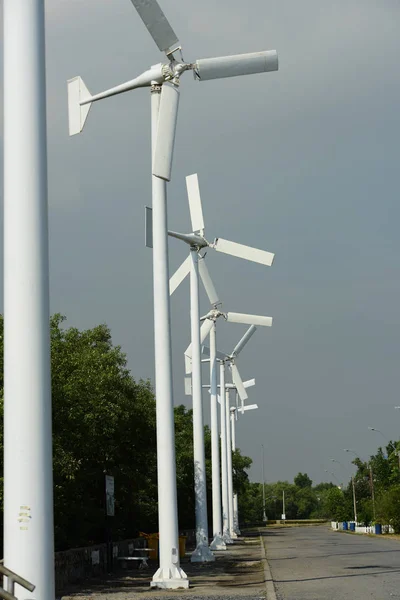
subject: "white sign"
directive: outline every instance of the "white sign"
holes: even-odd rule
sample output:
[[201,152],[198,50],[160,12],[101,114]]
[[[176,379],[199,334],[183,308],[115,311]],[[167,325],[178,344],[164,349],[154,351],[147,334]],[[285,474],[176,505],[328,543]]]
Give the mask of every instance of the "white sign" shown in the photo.
[[114,476],[105,475],[106,493],[106,512],[107,516],[115,516],[114,497]]
[[281,518],[282,520],[286,520],[286,515],[284,514],[282,514]]
[[98,550],[96,551],[92,551],[91,555],[92,561],[92,565],[99,564],[100,564],[100,551]]

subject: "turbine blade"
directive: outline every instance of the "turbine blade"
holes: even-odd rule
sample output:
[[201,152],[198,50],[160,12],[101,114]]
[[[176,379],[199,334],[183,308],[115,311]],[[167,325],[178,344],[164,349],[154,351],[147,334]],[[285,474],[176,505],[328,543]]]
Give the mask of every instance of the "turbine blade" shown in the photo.
[[[201,353],[208,357],[210,357],[210,348],[204,345],[201,348]],[[228,356],[218,350],[217,349],[216,354],[217,359],[221,360],[225,360],[227,357]]]
[[179,41],[176,35],[156,0],[131,0],[134,6],[147,29],[158,47],[160,51],[166,51],[175,48],[179,45]]
[[250,380],[248,380],[243,382],[245,388],[247,389],[249,387],[255,386],[255,380],[254,378]]
[[276,50],[259,52],[196,60],[195,71],[198,75],[200,81],[238,76],[273,71],[278,71],[278,58]]
[[[206,319],[202,324],[200,328],[200,343],[202,344],[203,342],[209,334],[213,326],[213,321],[209,319]],[[192,345],[191,342],[185,352],[185,356],[188,357],[191,361],[192,355]]]
[[206,319],[203,323],[200,329],[200,338],[201,344],[202,344],[209,334],[213,326],[214,322],[210,319]]
[[191,259],[189,255],[185,260],[180,266],[170,279],[169,285],[170,295],[172,295],[177,288],[182,282],[189,273],[191,265]]
[[189,205],[192,227],[193,232],[197,233],[204,234],[204,222],[201,199],[200,195],[198,179],[197,173],[186,177],[186,182]]
[[176,130],[179,100],[179,92],[176,86],[166,83],[162,85],[160,102],[158,123],[156,141],[153,160],[153,175],[170,182],[171,176],[172,164]]
[[254,315],[239,313],[228,312],[226,315],[228,322],[243,323],[242,324],[266,326],[272,326],[272,318],[263,316]]
[[236,357],[242,350],[248,342],[257,329],[255,325],[251,325],[235,347],[231,355],[232,357]]
[[79,76],[67,81],[68,97],[69,136],[78,134],[82,131],[92,103],[91,102],[81,105],[81,101],[88,100],[92,97],[85,84],[80,76]]
[[238,370],[235,364],[231,364],[231,370],[233,383],[234,383],[240,398],[242,402],[248,398],[248,396],[246,390],[244,386]]
[[268,266],[271,266],[274,258],[274,254],[269,252],[233,242],[221,238],[217,238],[212,246],[217,251],[261,264]]
[[214,306],[220,303],[216,290],[213,283],[204,258],[199,258],[198,264],[199,266],[199,271],[201,279],[210,302]]
[[192,395],[192,378],[190,377],[185,376],[185,395]]
[[242,412],[252,410],[258,409],[258,405],[257,404],[254,404],[250,405],[245,405],[242,410]]
[[185,372],[186,374],[190,374],[192,371],[192,362],[191,357],[185,354],[184,356],[185,360]]
[[208,357],[210,357],[210,348],[206,346],[203,345],[201,349],[201,353]]

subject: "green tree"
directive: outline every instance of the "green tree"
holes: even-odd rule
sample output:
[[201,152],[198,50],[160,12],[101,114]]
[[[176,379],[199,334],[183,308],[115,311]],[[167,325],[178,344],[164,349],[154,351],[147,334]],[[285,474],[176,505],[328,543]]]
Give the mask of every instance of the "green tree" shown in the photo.
[[312,481],[306,473],[302,474],[304,473],[299,472],[297,476],[294,479],[294,485],[300,488],[310,488],[311,490],[312,485]]
[[114,536],[133,535],[140,528],[155,528],[157,516],[155,438],[155,404],[153,390],[148,382],[135,383],[126,366],[126,358],[118,346],[113,346],[109,329],[104,324],[82,332],[75,328],[63,329],[64,316],[56,315],[51,319],[51,351],[52,373],[54,494],[56,545],[62,548],[102,541],[105,534],[105,473],[115,476],[116,516],[112,519]]
[[376,513],[377,521],[384,524],[388,524],[392,526],[395,533],[400,533],[400,484],[394,485],[388,490],[384,492],[378,497],[376,505]]
[[352,517],[348,513],[344,496],[343,491],[336,487],[332,487],[328,492],[326,498],[326,505],[330,518],[336,521],[343,521],[348,520]]

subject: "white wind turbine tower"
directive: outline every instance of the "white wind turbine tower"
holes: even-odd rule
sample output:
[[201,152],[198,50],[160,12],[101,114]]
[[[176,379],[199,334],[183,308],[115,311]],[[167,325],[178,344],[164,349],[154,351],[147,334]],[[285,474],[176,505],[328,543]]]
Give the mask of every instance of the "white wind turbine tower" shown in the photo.
[[[219,532],[222,532],[221,495],[220,467],[219,462],[218,431],[218,426],[217,429],[216,451],[212,455],[212,477],[213,499],[213,518],[214,538],[211,547],[217,550],[222,550],[226,549],[226,543],[232,543],[228,528],[228,517],[226,520],[226,525],[224,538]],[[221,405],[221,393],[217,396],[220,407],[221,417],[221,443],[222,447],[226,446],[226,430],[225,407]],[[204,384],[203,387],[208,389],[211,395],[211,388],[218,389],[216,378],[216,371],[212,367],[213,362],[210,359],[210,380],[214,385]],[[227,491],[228,487],[227,480],[226,456],[222,452],[222,458],[225,468],[223,468],[223,489]],[[185,377],[185,393],[191,396],[191,385],[186,384],[191,381]],[[245,389],[255,385],[255,379],[242,382]],[[237,390],[236,386],[232,383],[225,382],[225,389],[233,389]],[[229,505],[226,491],[225,502],[225,507]],[[216,415],[214,420],[218,421],[218,416]],[[213,376],[215,372],[215,379],[213,382]],[[214,364],[217,365],[217,359]]]
[[167,225],[166,182],[170,180],[178,110],[180,77],[186,70],[193,70],[196,79],[200,81],[278,70],[277,51],[270,51],[198,60],[193,63],[185,63],[182,56],[181,47],[177,37],[156,0],[131,0],[134,6],[160,51],[166,52],[166,61],[152,66],[134,79],[92,96],[79,76],[68,81],[69,133],[73,135],[81,132],[93,102],[137,88],[148,87],[151,92],[152,187],[153,226],[154,240],[153,265],[155,353],[156,388],[158,497],[160,545],[159,557],[160,563],[151,583],[152,587],[171,588],[188,587],[189,583],[179,564],[174,427],[170,317]]
[[45,21],[44,0],[4,0],[3,4],[4,126],[3,144],[4,154],[4,438],[4,566],[21,577],[15,588],[11,578],[7,577],[7,590],[20,598],[37,598],[51,600],[55,598],[54,577],[52,422],[50,355],[47,162],[46,121]]
[[[243,415],[247,411],[259,409],[257,404],[246,405],[242,404],[241,408],[238,407],[237,396],[236,394],[236,406],[230,407],[231,430],[231,434],[232,452],[234,453],[236,449],[236,422],[238,418],[238,414],[239,410]],[[239,523],[238,508],[238,499],[237,494],[233,493],[233,531],[238,535],[240,535]]]
[[[186,355],[190,354],[191,361],[194,445],[196,520],[197,546],[191,561],[204,561],[211,560],[208,544],[208,526],[206,496],[206,484],[202,398],[201,363],[201,345],[209,331],[213,336],[213,321],[219,316],[224,316],[229,322],[244,323],[271,324],[272,320],[268,318],[236,313],[223,314],[215,308],[209,319],[209,323],[200,328],[199,291],[199,273],[211,304],[216,307],[220,302],[204,260],[199,260],[199,254],[202,249],[207,248],[270,266],[273,262],[274,254],[220,238],[216,238],[211,244],[204,236],[204,220],[197,173],[186,177],[186,181],[192,227],[192,232],[187,234],[168,231],[169,235],[186,243],[190,249],[189,255],[171,278],[170,283],[171,295],[190,272],[191,343]],[[218,425],[216,399],[216,391],[213,387],[211,395],[211,420],[213,459],[215,478],[213,505],[217,514],[220,514],[220,500],[217,496],[219,488],[219,476],[217,464],[218,450]],[[213,538],[212,547],[218,549],[223,546],[221,524],[213,509]],[[151,209],[146,208],[146,245],[152,247],[151,235],[152,227]],[[216,377],[216,364],[212,362],[214,371]],[[245,389],[240,379],[241,391]],[[233,368],[234,378],[238,369]]]
[[[221,437],[221,457],[222,479],[223,530],[225,538],[228,542],[235,536],[233,519],[234,511],[233,488],[232,459],[230,420],[230,400],[229,391],[231,387],[226,387],[226,379],[225,366],[229,364],[232,376],[233,387],[235,388],[241,400],[241,410],[244,410],[244,403],[248,396],[244,385],[236,364],[236,359],[247,344],[257,329],[252,324],[235,347],[231,354],[225,354],[216,350],[215,356],[220,362]],[[253,315],[246,315],[248,324],[252,319],[259,325],[268,326],[272,326],[272,318]],[[203,346],[201,351],[206,355],[210,356],[214,353],[211,348]],[[209,314],[215,313],[215,310]],[[225,389],[225,393],[221,392]]]

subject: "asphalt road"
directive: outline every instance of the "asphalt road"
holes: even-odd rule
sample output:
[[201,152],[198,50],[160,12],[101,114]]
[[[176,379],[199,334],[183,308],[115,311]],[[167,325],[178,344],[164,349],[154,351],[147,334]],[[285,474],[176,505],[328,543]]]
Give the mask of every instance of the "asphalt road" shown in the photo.
[[364,600],[368,599],[383,600],[400,599],[400,541],[335,532],[324,526],[307,527],[268,528],[264,538],[266,544],[267,558],[271,569],[278,600]]

